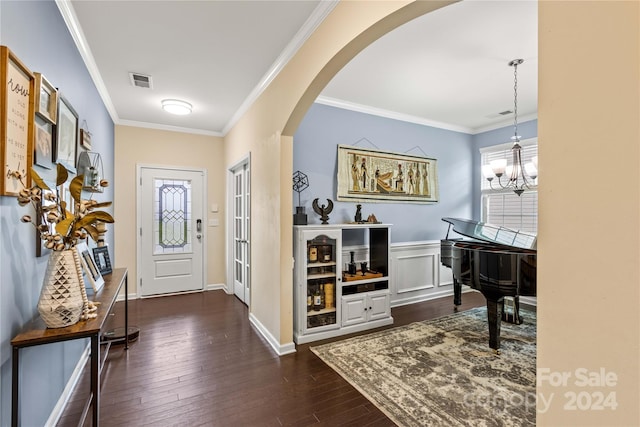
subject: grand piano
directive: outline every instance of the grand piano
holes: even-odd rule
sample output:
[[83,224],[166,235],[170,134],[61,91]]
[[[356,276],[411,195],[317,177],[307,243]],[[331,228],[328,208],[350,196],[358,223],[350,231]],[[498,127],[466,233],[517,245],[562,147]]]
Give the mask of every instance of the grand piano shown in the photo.
[[[489,346],[498,353],[500,348],[500,329],[502,319],[518,324],[523,323],[519,313],[519,296],[536,296],[537,235],[533,234],[475,221],[456,218],[442,218],[449,226],[446,238],[441,240],[441,263],[452,269],[454,281],[454,303],[456,307],[461,304],[461,288],[463,284],[480,291],[486,297],[489,328]],[[513,312],[509,315],[504,308],[505,297],[509,297],[513,304]],[[448,238],[451,229],[458,234],[465,237]]]

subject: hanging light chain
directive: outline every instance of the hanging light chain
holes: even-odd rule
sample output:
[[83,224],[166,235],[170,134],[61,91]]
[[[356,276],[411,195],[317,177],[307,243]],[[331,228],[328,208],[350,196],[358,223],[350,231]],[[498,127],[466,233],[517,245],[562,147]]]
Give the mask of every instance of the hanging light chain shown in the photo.
[[515,143],[519,142],[520,138],[518,134],[518,116],[517,93],[518,82],[517,77],[517,66],[521,64],[525,61],[522,59],[516,59],[511,61],[507,64],[514,67],[514,139],[513,137]]

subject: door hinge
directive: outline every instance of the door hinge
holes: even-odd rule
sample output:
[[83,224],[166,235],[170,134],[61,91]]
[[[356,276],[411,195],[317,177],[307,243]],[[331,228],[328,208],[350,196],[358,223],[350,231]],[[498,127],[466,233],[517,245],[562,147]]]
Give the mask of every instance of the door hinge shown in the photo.
[[140,278],[140,286],[142,289],[142,278]]
[[139,231],[141,232],[139,233],[141,237],[142,235],[142,229],[141,227]]
[[142,177],[140,177],[139,180],[139,185],[142,186]]

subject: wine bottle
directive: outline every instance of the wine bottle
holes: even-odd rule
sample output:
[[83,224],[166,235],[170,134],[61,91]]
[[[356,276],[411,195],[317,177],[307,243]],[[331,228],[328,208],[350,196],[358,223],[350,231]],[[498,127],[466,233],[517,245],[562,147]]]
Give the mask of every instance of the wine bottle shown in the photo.
[[317,311],[321,310],[322,300],[322,298],[320,292],[320,286],[316,285],[314,294],[313,299],[313,308],[316,312]]
[[313,296],[312,296],[310,288],[307,288],[307,311],[311,311],[312,310],[313,300]]

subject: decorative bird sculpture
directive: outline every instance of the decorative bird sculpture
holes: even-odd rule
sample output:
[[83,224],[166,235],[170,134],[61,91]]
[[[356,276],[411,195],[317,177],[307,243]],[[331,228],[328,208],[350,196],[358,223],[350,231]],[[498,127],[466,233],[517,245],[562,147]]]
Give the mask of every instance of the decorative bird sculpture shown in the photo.
[[313,199],[312,205],[315,212],[321,216],[320,218],[323,224],[328,224],[329,217],[328,214],[333,210],[333,203],[331,199],[327,199],[327,205],[324,204],[320,206],[318,203],[319,198]]

